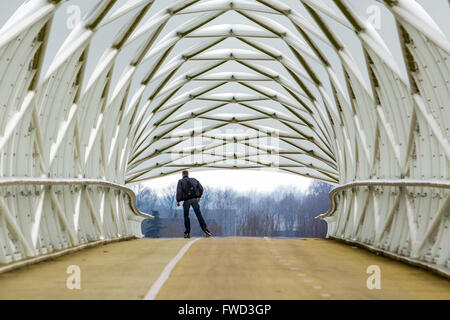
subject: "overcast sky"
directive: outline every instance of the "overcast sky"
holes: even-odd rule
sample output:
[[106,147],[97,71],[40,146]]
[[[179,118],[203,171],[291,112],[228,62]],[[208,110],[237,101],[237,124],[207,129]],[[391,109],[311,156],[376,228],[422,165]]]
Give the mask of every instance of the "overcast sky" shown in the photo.
[[[218,171],[210,170],[206,172],[197,172],[192,174],[207,185],[217,185],[233,187],[242,191],[250,189],[264,191],[269,191],[287,185],[292,185],[304,190],[311,183],[309,179],[290,174],[271,171],[223,170]],[[69,14],[70,6],[78,6],[81,10],[83,16],[89,12],[98,1],[88,0],[72,0],[63,4],[56,14],[51,34],[43,72],[45,74],[55,54],[71,30],[67,27],[67,21]],[[379,32],[386,42],[401,67],[400,49],[391,14],[382,6],[374,0],[349,0],[361,14],[367,18],[370,12],[370,6],[378,6],[381,10],[381,22]],[[107,47],[111,44],[112,39],[126,20],[127,16],[100,31],[94,38],[91,47],[85,82],[89,77],[94,67]],[[449,15],[449,0],[418,0],[440,27],[446,36],[450,38]],[[326,20],[338,30],[342,39],[357,62],[362,63],[363,57],[359,43],[353,34],[333,22]],[[20,0],[0,0],[0,27],[4,24],[11,15],[24,1]],[[122,53],[118,60],[113,78],[113,85],[128,62],[128,53],[132,53],[140,43],[136,43]],[[145,184],[153,187],[157,187],[174,183],[178,180],[180,175],[175,175],[151,180]],[[165,7],[175,2],[177,0],[156,0],[147,17],[151,16]],[[227,14],[214,23],[249,23],[237,15]],[[284,0],[288,5],[298,10],[304,15],[308,15],[298,0]],[[183,22],[184,17],[177,17],[166,28],[173,29]],[[176,52],[192,46],[192,42],[187,41],[179,46]],[[119,0],[113,10],[124,4],[127,0]],[[335,8],[332,0],[322,0],[327,4]],[[229,42],[224,45],[232,45],[236,48],[237,43]],[[281,23],[286,21],[284,17],[277,17]],[[285,23],[282,24],[294,31],[293,27]],[[320,48],[326,52],[330,49],[325,46]],[[320,76],[325,76],[323,71],[317,70]],[[139,72],[135,76],[140,77]],[[141,75],[145,73],[145,69]]]

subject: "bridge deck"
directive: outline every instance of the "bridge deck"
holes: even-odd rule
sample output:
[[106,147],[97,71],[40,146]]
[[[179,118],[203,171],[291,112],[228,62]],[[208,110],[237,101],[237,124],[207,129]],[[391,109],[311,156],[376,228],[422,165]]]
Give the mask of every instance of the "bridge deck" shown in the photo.
[[[252,238],[212,238],[200,240],[193,244],[177,264],[157,295],[156,299],[450,299],[450,281],[420,269],[376,255],[364,250],[333,241],[321,239],[274,239]],[[142,299],[171,260],[188,241],[184,239],[140,239],[109,244],[85,250],[0,275],[0,299]],[[66,268],[71,265],[78,265],[81,270],[81,290],[66,289]],[[381,270],[381,290],[367,290],[366,282],[369,275],[366,271],[369,265],[378,265]]]

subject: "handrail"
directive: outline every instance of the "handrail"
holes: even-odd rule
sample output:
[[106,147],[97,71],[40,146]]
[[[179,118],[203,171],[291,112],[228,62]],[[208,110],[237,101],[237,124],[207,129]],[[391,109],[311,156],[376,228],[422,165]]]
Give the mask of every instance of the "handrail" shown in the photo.
[[450,189],[450,181],[438,180],[426,181],[416,180],[402,179],[397,180],[366,180],[356,181],[338,186],[331,190],[329,194],[331,204],[330,209],[326,212],[315,217],[315,219],[323,219],[332,215],[336,209],[335,197],[337,193],[343,190],[354,187],[369,186],[383,186],[406,187],[426,187],[441,188]]
[[132,210],[136,215],[144,218],[148,218],[152,219],[154,217],[148,213],[144,213],[139,210],[136,205],[136,196],[133,190],[129,188],[122,185],[107,181],[103,180],[91,179],[59,179],[37,178],[0,178],[0,187],[4,186],[27,185],[41,185],[45,186],[60,185],[80,185],[85,186],[90,185],[94,185],[113,188],[118,189],[124,192],[129,196],[130,200],[130,206]]

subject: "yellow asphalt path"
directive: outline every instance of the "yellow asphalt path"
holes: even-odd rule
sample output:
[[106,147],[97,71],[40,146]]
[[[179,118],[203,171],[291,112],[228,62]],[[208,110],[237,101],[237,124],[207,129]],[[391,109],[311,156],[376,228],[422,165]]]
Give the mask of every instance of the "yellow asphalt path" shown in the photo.
[[[143,299],[146,293],[168,263],[186,243],[185,239],[139,239],[108,244],[84,250],[48,261],[29,266],[9,272],[0,275],[0,299]],[[81,276],[81,289],[68,290],[65,283],[70,275],[66,273],[67,268],[72,265],[80,266]]]
[[[338,242],[322,239],[275,239],[249,238],[211,238],[199,241],[193,245],[176,267],[156,298],[161,299],[450,299],[450,281],[420,269],[376,255],[362,249],[355,248]],[[381,271],[381,289],[367,290],[367,266],[378,265]]]
[[[177,264],[157,295],[155,299],[450,299],[450,281],[423,270],[373,254],[368,251],[325,239],[208,238],[195,242]],[[0,275],[0,299],[142,299],[171,260],[189,240],[181,239],[142,239],[115,243],[85,250]],[[66,288],[66,270],[69,265],[81,266],[81,290],[70,290]],[[377,265],[381,271],[381,290],[369,290],[365,284],[370,275],[366,273],[367,266]]]

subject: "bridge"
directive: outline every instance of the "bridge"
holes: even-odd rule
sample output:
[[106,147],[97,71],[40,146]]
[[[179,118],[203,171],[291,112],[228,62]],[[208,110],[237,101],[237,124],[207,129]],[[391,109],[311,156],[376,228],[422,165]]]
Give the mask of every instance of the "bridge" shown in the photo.
[[[450,59],[450,43],[426,5],[415,0],[367,0],[372,15],[368,18],[361,0],[175,0],[94,1],[88,14],[82,18],[75,1],[53,0],[30,0],[17,7],[0,31],[0,298],[36,297],[40,284],[61,288],[41,287],[40,297],[96,298],[272,298],[289,299],[318,298],[449,298],[450,256]],[[153,216],[139,211],[132,185],[185,170],[241,169],[274,170],[333,183],[330,210],[316,218],[328,222],[328,239],[225,238],[193,240],[177,239],[141,239],[141,222]],[[87,280],[85,291],[69,291],[59,277],[66,265],[80,265]],[[368,266],[380,266],[386,289],[369,291],[365,285]],[[25,292],[22,284],[36,283]],[[194,283],[209,287],[200,291]],[[205,278],[192,274],[197,269]]]

